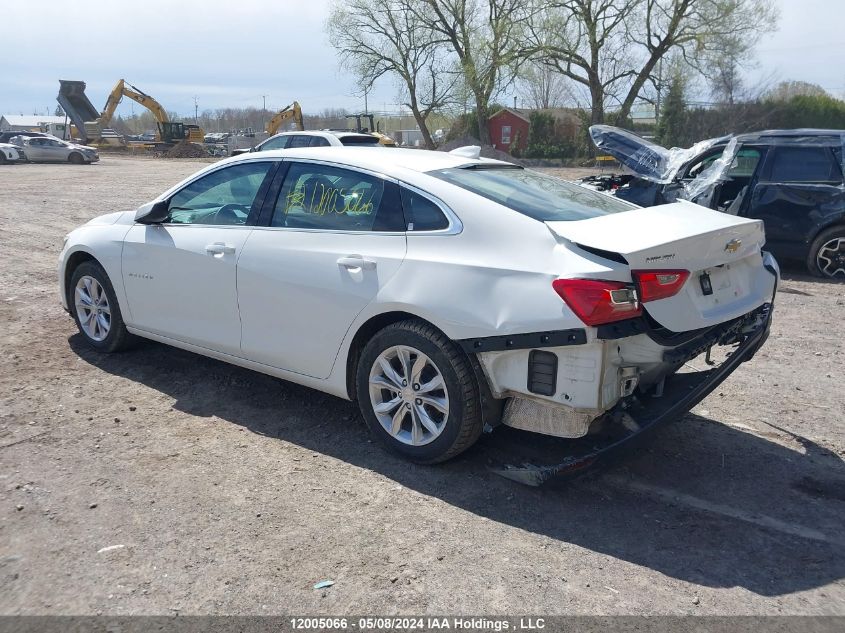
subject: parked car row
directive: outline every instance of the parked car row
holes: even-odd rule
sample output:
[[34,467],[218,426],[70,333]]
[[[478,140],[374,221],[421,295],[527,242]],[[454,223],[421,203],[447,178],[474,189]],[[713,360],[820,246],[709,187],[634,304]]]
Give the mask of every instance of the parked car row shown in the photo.
[[30,132],[5,132],[0,135],[0,163],[30,162],[41,163],[56,163],[89,164],[99,161],[99,154],[96,148],[69,142],[47,134]]
[[696,144],[693,148],[668,150],[625,130],[608,126],[593,126],[590,130],[593,141],[600,150],[615,157],[628,171],[627,175],[585,179],[585,184],[597,189],[610,191],[617,197],[644,206],[664,204],[683,199],[735,216],[761,220],[765,223],[767,248],[778,258],[802,261],[813,275],[845,279],[845,184],[843,180],[843,147],[845,131],[808,129],[774,130],[713,139]]

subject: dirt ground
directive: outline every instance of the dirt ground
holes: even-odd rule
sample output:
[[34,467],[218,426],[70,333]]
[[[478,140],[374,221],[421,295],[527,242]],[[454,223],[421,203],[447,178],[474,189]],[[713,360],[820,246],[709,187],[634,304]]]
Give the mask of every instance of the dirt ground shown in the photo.
[[[118,356],[90,352],[59,305],[55,267],[64,234],[95,215],[135,207],[201,167],[203,162],[106,157],[95,166],[23,165],[0,168],[0,344],[0,614],[342,614],[437,613],[466,614],[845,614],[845,451],[843,382],[845,286],[808,279],[796,269],[784,273],[770,342],[686,418],[661,430],[646,446],[609,471],[556,488],[528,489],[489,472],[490,451],[507,448],[508,430],[491,434],[467,454],[443,466],[419,467],[390,456],[369,440],[352,404],[295,385],[151,342]],[[336,582],[326,590],[312,589],[322,579]]]

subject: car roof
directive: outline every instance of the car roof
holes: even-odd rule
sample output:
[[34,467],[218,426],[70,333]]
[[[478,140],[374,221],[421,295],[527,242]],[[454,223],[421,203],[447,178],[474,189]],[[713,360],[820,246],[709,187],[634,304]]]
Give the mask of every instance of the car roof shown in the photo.
[[446,152],[378,146],[374,146],[364,151],[356,147],[334,146],[332,147],[316,147],[269,150],[258,153],[245,154],[225,160],[235,162],[243,160],[260,160],[272,157],[283,158],[297,158],[318,160],[367,169],[385,174],[398,176],[407,171],[422,173],[441,169],[479,165],[492,166],[497,165],[508,166],[513,164],[492,159],[482,158],[471,158]]
[[742,134],[735,137],[739,143],[786,144],[828,144],[841,145],[845,136],[845,130],[802,128],[795,129],[771,130]]
[[322,137],[325,138],[335,138],[356,137],[373,138],[371,134],[364,133],[360,133],[353,131],[318,130],[309,130],[305,131],[295,130],[278,133],[267,139],[282,136],[301,135]]

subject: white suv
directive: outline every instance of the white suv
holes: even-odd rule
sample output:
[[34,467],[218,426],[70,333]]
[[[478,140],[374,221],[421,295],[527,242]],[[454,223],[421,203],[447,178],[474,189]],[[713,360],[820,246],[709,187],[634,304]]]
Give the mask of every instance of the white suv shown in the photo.
[[233,155],[238,155],[250,152],[293,148],[339,146],[378,146],[379,138],[373,135],[348,131],[291,131],[277,134],[267,139],[254,148],[233,150]]

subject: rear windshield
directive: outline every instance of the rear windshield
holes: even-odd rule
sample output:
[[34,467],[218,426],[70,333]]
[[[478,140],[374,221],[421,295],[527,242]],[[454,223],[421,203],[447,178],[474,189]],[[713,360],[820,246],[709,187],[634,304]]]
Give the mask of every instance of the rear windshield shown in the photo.
[[371,145],[378,144],[379,140],[377,137],[371,136],[353,136],[341,136],[339,139],[343,145]]
[[633,205],[610,196],[533,171],[521,168],[499,166],[479,168],[450,168],[428,172],[429,174],[540,221],[566,221],[586,219],[633,209]]

